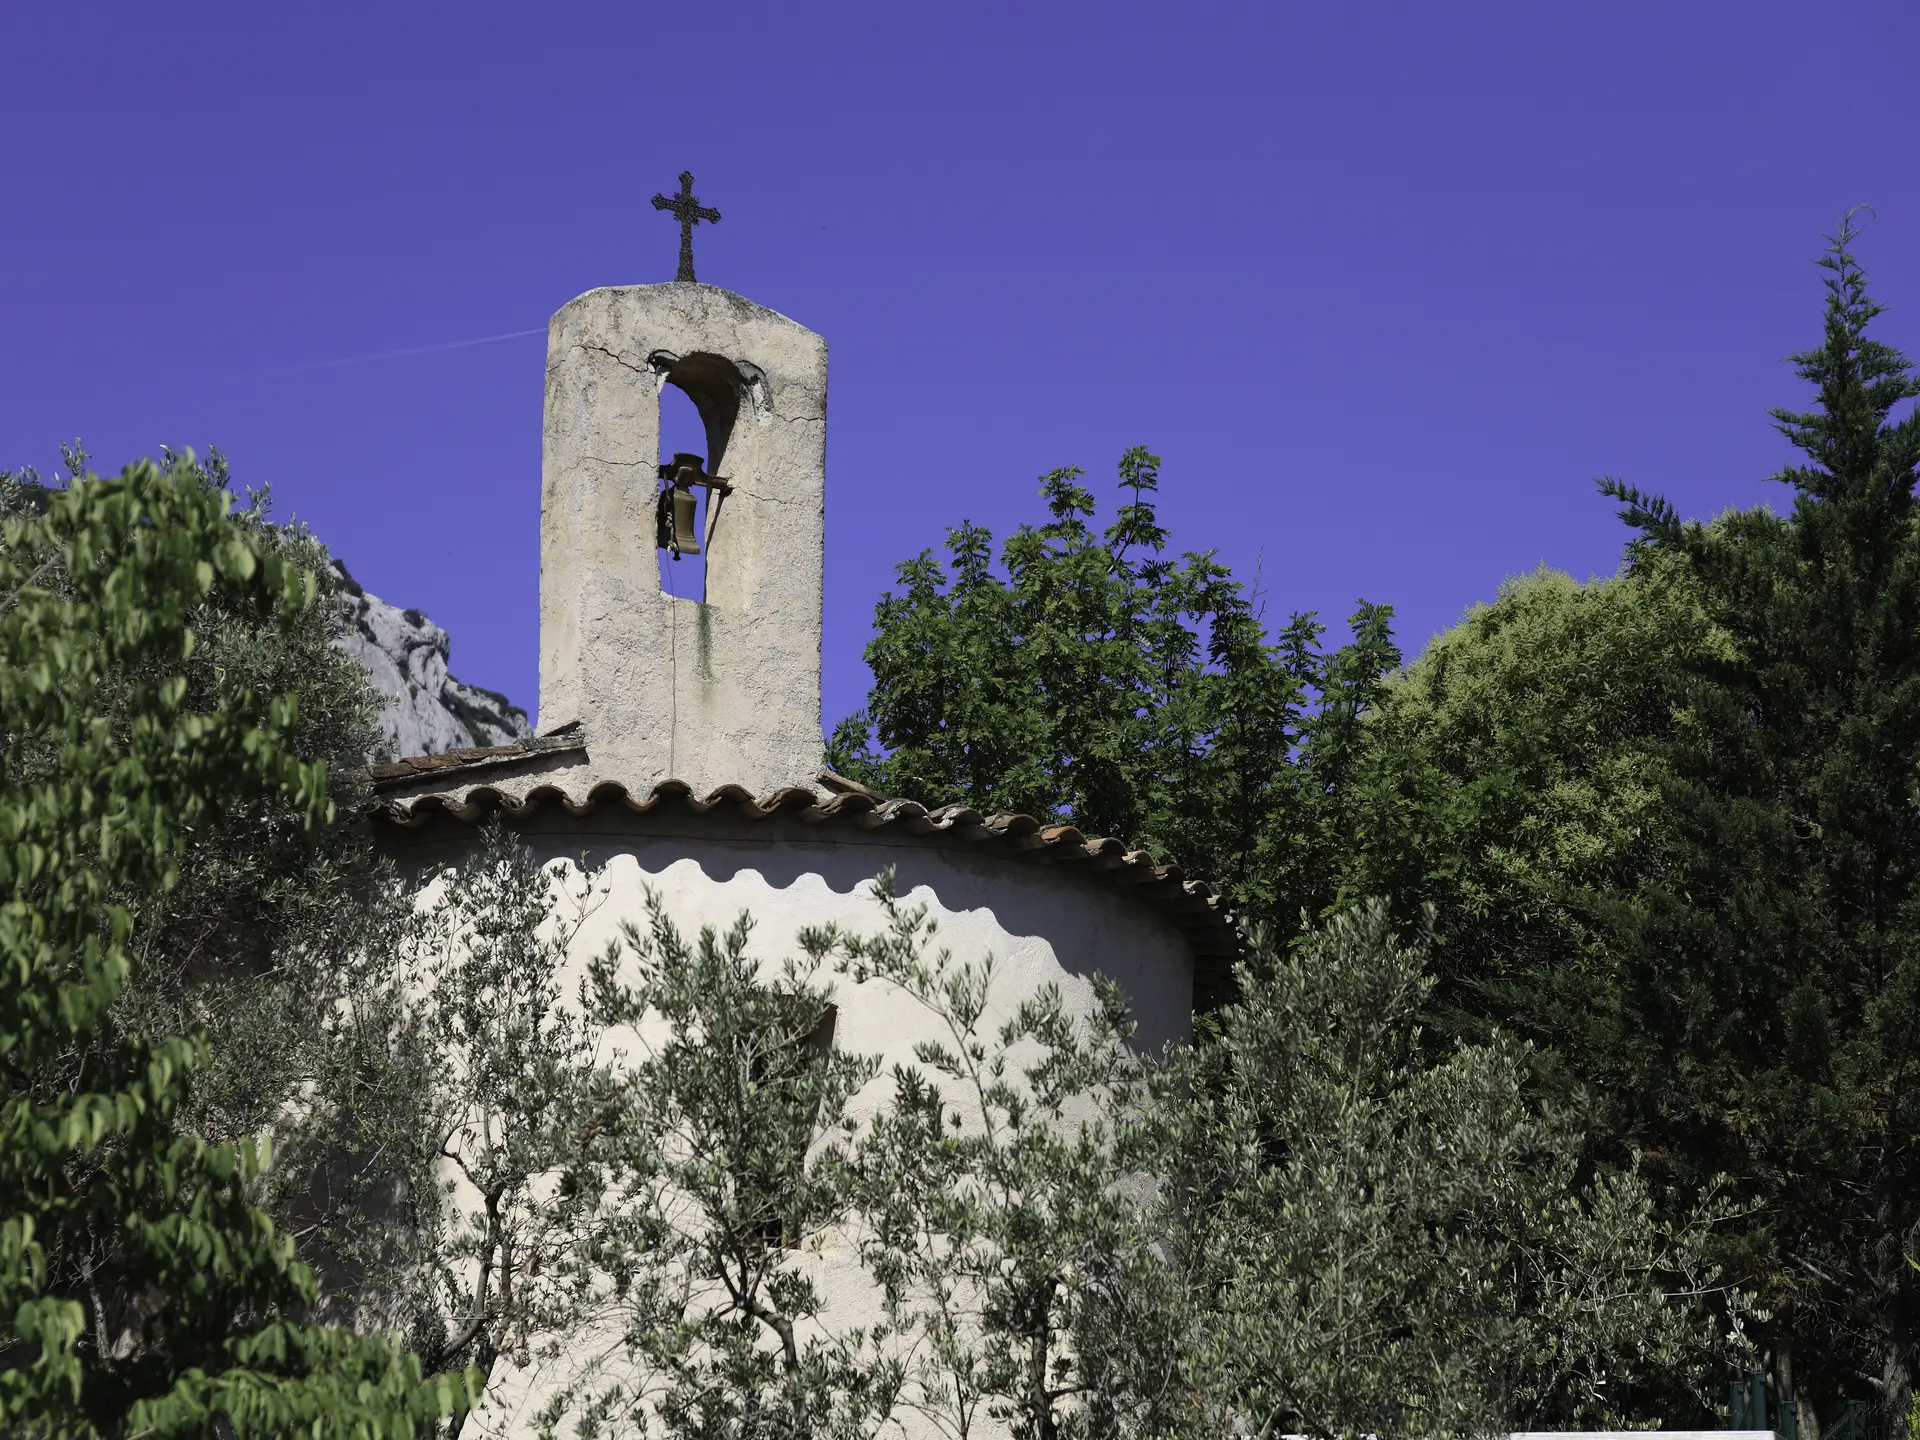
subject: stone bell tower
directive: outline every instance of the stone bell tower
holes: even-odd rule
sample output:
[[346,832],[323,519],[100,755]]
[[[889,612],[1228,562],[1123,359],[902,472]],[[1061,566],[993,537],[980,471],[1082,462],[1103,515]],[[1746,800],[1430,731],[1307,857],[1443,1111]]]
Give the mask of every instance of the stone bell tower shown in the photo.
[[[760,795],[784,785],[812,785],[822,762],[820,691],[824,514],[826,347],[820,335],[721,288],[685,281],[592,290],[564,306],[550,323],[543,440],[539,730],[576,724],[585,742],[592,783],[611,779],[637,792],[666,779],[686,781],[698,795],[732,782]],[[661,588],[657,526],[663,482],[659,460],[660,398],[670,383],[692,398],[707,433],[704,471],[681,471],[707,492],[700,536],[707,577],[704,601],[675,597]]]

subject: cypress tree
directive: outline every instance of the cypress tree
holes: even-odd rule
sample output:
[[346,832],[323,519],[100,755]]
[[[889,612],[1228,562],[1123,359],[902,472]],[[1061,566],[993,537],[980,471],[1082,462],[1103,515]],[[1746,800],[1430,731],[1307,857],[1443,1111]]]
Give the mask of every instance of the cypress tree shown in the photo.
[[1794,491],[1790,514],[1753,509],[1683,524],[1669,503],[1614,481],[1603,482],[1637,532],[1629,566],[1645,570],[1676,559],[1690,576],[1716,643],[1693,653],[1679,675],[1671,728],[1653,744],[1666,762],[1663,798],[1674,835],[1666,860],[1635,889],[1591,901],[1613,953],[1608,1001],[1589,1012],[1584,1034],[1560,1037],[1606,1106],[1620,1146],[1644,1149],[1690,1187],[1725,1171],[1757,1207],[1740,1240],[1745,1270],[1772,1311],[1776,1357],[1796,1356],[1800,1392],[1824,1406],[1871,1388],[1889,1409],[1908,1404],[1920,1351],[1920,683],[1920,539],[1914,505],[1920,414],[1897,414],[1920,390],[1906,356],[1867,334],[1882,309],[1869,295],[1849,217],[1822,258],[1827,296],[1823,342],[1792,359],[1817,394],[1813,409],[1772,411],[1778,429],[1805,457],[1773,477]]

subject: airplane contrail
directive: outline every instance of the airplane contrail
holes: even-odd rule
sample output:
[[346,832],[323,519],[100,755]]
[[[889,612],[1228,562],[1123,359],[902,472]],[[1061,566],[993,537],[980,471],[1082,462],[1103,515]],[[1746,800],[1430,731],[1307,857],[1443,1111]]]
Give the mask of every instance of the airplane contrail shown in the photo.
[[267,371],[266,374],[291,374],[392,358],[397,358],[470,347],[547,333],[547,326],[475,338],[318,361]]

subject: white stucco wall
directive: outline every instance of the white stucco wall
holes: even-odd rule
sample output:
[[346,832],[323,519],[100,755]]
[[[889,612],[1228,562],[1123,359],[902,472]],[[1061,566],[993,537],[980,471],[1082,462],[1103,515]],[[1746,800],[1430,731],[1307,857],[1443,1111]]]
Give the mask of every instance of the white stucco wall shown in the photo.
[[[683,931],[730,924],[744,909],[756,917],[756,947],[771,960],[797,951],[792,938],[801,928],[830,922],[871,933],[884,919],[867,883],[884,868],[894,867],[902,896],[928,905],[944,943],[961,959],[993,954],[1008,1006],[1050,979],[1081,1004],[1090,1003],[1096,973],[1115,979],[1131,998],[1142,1048],[1155,1050],[1191,1032],[1193,968],[1186,940],[1168,919],[1145,903],[1086,876],[933,838],[877,837],[777,818],[744,820],[722,814],[623,818],[611,805],[582,820],[549,814],[519,832],[539,855],[605,876],[610,897],[582,933],[582,945],[605,944],[623,919],[643,920],[645,886],[660,890]],[[909,1056],[911,1042],[895,1027],[905,1022],[878,996],[841,994],[840,1045],[891,1060]],[[409,865],[435,866],[456,860],[474,841],[470,827],[445,823],[420,834],[396,836],[392,849]]]
[[[783,818],[750,821],[723,814],[631,817],[609,808],[583,820],[551,815],[522,832],[542,860],[560,860],[570,876],[593,875],[600,903],[582,926],[573,949],[578,961],[604,947],[626,920],[645,922],[648,886],[661,893],[676,924],[690,936],[707,924],[724,930],[745,910],[756,918],[752,949],[769,969],[800,950],[793,938],[804,927],[833,923],[864,934],[882,930],[885,919],[869,885],[875,873],[892,866],[903,898],[926,905],[939,927],[937,940],[963,962],[994,956],[996,980],[985,1025],[993,1029],[1041,985],[1055,982],[1076,1006],[1090,1006],[1096,974],[1108,975],[1126,989],[1139,1022],[1138,1046],[1153,1051],[1189,1035],[1193,967],[1185,939],[1167,919],[1128,893],[1018,857],[986,854],[934,840],[833,833]],[[915,1063],[911,1047],[922,1038],[949,1038],[920,1004],[882,980],[860,984],[835,975],[836,1048],[879,1058],[879,1072],[849,1108],[860,1119],[891,1098],[890,1066]],[[829,1324],[856,1324],[872,1318],[871,1289],[849,1237],[831,1233],[812,1237],[795,1259],[810,1272],[827,1303]],[[533,1410],[557,1376],[517,1370],[502,1362],[474,1430],[490,1435],[528,1434]],[[441,824],[424,833],[395,837],[398,859],[425,875],[460,857],[475,839],[466,825]],[[905,1414],[895,1432],[910,1438],[922,1434],[922,1424]]]

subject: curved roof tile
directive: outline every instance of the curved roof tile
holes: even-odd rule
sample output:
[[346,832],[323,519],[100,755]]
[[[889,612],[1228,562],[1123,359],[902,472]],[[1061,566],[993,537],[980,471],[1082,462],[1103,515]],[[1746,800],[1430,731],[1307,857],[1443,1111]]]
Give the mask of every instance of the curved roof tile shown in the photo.
[[[824,791],[789,786],[758,797],[739,785],[723,785],[699,796],[684,782],[666,779],[640,794],[615,781],[599,781],[578,801],[559,785],[541,782],[519,794],[485,783],[461,785],[461,773],[490,770],[549,751],[584,748],[577,742],[559,744],[537,740],[525,745],[452,752],[371,767],[364,775],[375,791],[374,820],[412,830],[443,820],[475,824],[496,812],[512,820],[554,808],[578,819],[607,806],[641,815],[679,808],[701,815],[725,808],[751,821],[780,816],[822,826],[851,825],[864,831],[933,837],[1057,866],[1134,895],[1165,916],[1184,934],[1195,956],[1195,1007],[1204,1011],[1231,994],[1233,962],[1241,950],[1238,927],[1226,899],[1179,867],[1110,837],[1089,836],[1070,824],[1050,824],[1021,813],[983,814],[959,804],[932,809],[912,800],[883,797],[823,772]],[[404,797],[381,793],[425,782],[457,786]]]

